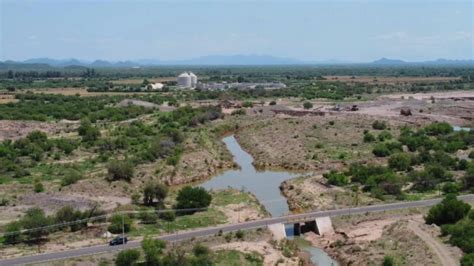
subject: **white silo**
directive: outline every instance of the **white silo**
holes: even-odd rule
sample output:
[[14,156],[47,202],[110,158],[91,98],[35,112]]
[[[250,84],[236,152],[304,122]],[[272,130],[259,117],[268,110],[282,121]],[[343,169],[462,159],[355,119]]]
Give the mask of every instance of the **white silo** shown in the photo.
[[189,75],[191,79],[191,87],[194,88],[196,87],[197,83],[197,77],[194,73],[190,72]]
[[178,86],[186,88],[190,88],[191,86],[191,78],[189,74],[185,72],[184,72],[178,76],[177,80]]

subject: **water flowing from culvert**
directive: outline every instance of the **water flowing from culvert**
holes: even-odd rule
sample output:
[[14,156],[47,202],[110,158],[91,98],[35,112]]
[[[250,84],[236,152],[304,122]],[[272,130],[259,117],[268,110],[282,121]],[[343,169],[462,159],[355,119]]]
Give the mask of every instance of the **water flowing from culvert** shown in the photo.
[[[252,193],[273,217],[283,216],[290,213],[285,197],[281,193],[279,187],[282,182],[291,178],[298,176],[299,174],[282,171],[257,171],[252,164],[253,160],[252,156],[243,150],[237,141],[234,136],[229,136],[222,139],[226,146],[233,156],[235,161],[240,167],[240,169],[227,171],[204,182],[201,186],[207,189],[224,189],[228,188],[243,189]],[[311,258],[312,262],[318,265],[338,265],[336,261],[332,260],[323,250],[309,245],[302,245],[301,248],[311,254]],[[294,237],[292,232],[288,233],[289,238]]]

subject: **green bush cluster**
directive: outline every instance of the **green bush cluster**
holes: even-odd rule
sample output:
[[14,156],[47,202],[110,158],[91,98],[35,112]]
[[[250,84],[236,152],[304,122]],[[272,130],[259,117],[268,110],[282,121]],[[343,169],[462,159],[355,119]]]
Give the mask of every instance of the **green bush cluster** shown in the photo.
[[[21,177],[29,174],[25,168],[41,161],[45,156],[49,156],[54,153],[58,153],[69,154],[78,147],[78,143],[72,140],[62,138],[56,139],[49,139],[45,133],[38,131],[32,131],[24,138],[14,141],[6,140],[0,143],[0,173],[15,173],[14,177]],[[30,160],[23,160],[29,156]]]
[[[76,210],[69,206],[65,206],[60,209],[54,214],[48,217],[41,208],[36,207],[28,209],[23,217],[18,221],[9,222],[5,227],[5,235],[3,240],[5,244],[14,245],[22,242],[29,243],[37,243],[43,241],[47,235],[53,232],[64,230],[77,231],[87,227],[87,221],[77,222],[91,217],[98,216],[104,214],[101,210],[94,208],[83,212]],[[48,227],[51,225],[57,225],[53,227]],[[22,232],[19,230],[25,230]]]
[[15,103],[4,104],[0,105],[0,119],[17,120],[31,120],[46,121],[50,119],[60,120],[58,119],[78,120],[86,118],[93,122],[100,120],[120,121],[135,117],[153,111],[139,106],[113,107],[109,106],[119,101],[122,97],[113,97],[105,96],[89,97],[67,96],[56,94],[39,94],[27,93],[25,94],[17,94],[16,97],[19,101]]
[[447,194],[442,202],[432,207],[425,218],[425,221],[428,225],[433,223],[441,226],[442,234],[449,237],[449,242],[453,245],[458,246],[465,254],[460,261],[463,266],[473,265],[474,259],[474,213],[470,205],[458,199],[452,194]]

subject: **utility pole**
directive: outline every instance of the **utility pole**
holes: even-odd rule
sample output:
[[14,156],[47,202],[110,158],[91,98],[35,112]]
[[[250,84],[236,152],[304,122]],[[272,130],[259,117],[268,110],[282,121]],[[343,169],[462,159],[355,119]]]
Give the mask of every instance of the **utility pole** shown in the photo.
[[124,245],[125,243],[125,236],[124,221],[124,215],[122,211],[122,240]]
[[106,243],[108,243],[108,235],[107,220],[107,214],[105,214],[105,231],[106,239]]

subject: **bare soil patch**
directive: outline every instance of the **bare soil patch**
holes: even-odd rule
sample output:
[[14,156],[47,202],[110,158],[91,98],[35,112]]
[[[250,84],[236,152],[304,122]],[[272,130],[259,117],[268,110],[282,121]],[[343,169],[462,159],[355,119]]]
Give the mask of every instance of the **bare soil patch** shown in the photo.
[[41,131],[45,133],[49,136],[58,136],[65,133],[69,133],[73,131],[78,127],[78,123],[72,123],[67,121],[51,122],[25,121],[4,120],[0,120],[0,141],[7,140],[15,140],[24,137],[33,131]]

